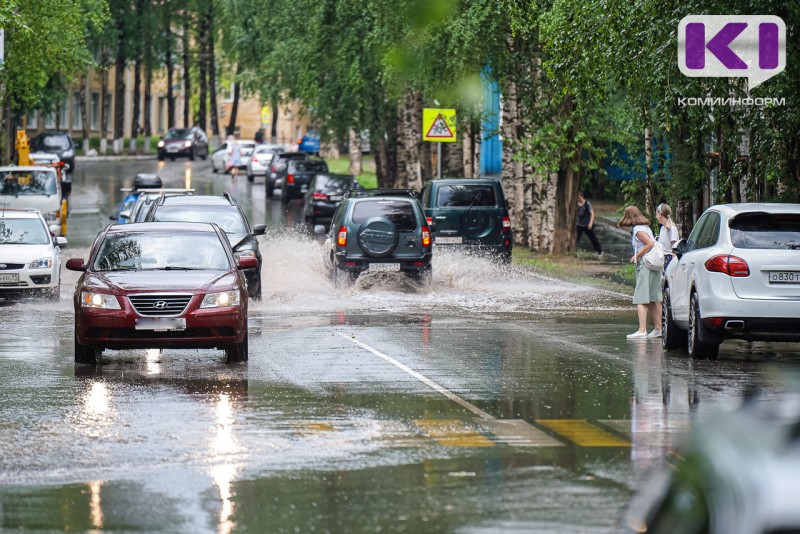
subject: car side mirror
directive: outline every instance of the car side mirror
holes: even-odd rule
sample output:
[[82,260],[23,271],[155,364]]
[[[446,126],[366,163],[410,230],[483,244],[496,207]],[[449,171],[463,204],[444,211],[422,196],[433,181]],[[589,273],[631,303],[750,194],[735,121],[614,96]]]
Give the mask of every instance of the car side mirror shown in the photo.
[[240,256],[237,260],[237,268],[241,270],[246,269],[257,268],[259,263],[258,258],[251,256]]
[[265,224],[258,224],[253,227],[252,235],[256,236],[259,235],[264,235],[266,231],[267,225]]
[[673,252],[676,257],[679,258],[687,251],[688,245],[685,239],[678,240],[673,248]]
[[314,234],[317,235],[325,235],[326,231],[326,229],[324,225],[315,225],[313,229]]
[[65,267],[69,270],[74,271],[86,271],[86,266],[84,262],[83,258],[71,258],[66,261]]
[[55,244],[59,246],[66,246],[67,244],[67,239],[64,237],[59,236],[55,238]]

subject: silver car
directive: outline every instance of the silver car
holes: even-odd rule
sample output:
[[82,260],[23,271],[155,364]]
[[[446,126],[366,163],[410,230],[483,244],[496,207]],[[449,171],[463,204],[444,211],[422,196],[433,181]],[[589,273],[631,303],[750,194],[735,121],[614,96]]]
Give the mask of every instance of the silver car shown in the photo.
[[749,203],[720,205],[709,208],[698,220],[688,238],[678,242],[674,248],[674,257],[667,267],[663,281],[663,344],[666,349],[686,348],[690,356],[696,358],[716,358],[722,340],[735,338],[753,341],[800,341],[800,204]]
[[262,144],[256,146],[252,156],[247,162],[246,171],[248,181],[253,183],[256,176],[265,176],[271,164],[272,158],[275,153],[285,151],[285,146],[277,144]]

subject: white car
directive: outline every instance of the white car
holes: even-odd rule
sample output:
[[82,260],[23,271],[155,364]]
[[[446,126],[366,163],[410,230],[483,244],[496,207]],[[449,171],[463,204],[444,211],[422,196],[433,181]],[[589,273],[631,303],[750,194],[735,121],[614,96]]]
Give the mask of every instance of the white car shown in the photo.
[[267,171],[271,163],[274,153],[285,151],[285,146],[276,144],[261,144],[256,147],[251,158],[249,160],[246,167],[248,181],[252,183],[256,176],[266,176]]
[[61,245],[65,245],[68,241],[63,237],[53,237],[41,214],[35,210],[0,209],[0,297],[14,292],[18,294],[29,291],[41,292],[49,298],[58,299],[60,294],[60,279],[61,265],[59,257]]
[[685,347],[691,356],[697,358],[716,358],[722,340],[734,338],[756,341],[800,341],[800,204],[749,203],[720,205],[709,208],[699,219],[687,239],[679,241],[674,248],[674,257],[667,267],[663,281],[663,344],[666,349]]
[[[215,149],[211,156],[211,160],[212,172],[219,172],[217,171],[227,172],[227,168],[229,156],[229,149],[230,143],[225,140],[219,147]],[[241,164],[240,168],[245,168],[256,147],[255,141],[240,140],[236,142],[239,144],[241,153]]]
[[61,235],[61,221],[62,195],[58,175],[55,167],[37,166],[5,166],[0,168],[0,208],[27,209],[34,209],[40,211],[54,235]]

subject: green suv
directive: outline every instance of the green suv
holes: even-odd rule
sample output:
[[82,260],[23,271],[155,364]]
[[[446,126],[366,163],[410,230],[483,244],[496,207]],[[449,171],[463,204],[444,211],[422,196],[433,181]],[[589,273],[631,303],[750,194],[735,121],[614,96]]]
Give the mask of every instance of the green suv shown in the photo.
[[[412,196],[394,194],[390,192],[383,192],[373,196],[346,197],[341,203],[334,214],[323,248],[324,262],[333,281],[337,284],[354,281],[363,271],[392,271],[405,273],[421,282],[428,282],[432,275],[432,246],[431,235],[418,200]],[[325,234],[325,228],[320,225],[315,227],[315,234]]]
[[430,181],[424,186],[421,197],[421,202],[428,224],[431,228],[436,247],[457,247],[464,250],[486,251],[496,255],[505,262],[510,262],[513,244],[510,219],[501,184],[497,179],[443,179]]

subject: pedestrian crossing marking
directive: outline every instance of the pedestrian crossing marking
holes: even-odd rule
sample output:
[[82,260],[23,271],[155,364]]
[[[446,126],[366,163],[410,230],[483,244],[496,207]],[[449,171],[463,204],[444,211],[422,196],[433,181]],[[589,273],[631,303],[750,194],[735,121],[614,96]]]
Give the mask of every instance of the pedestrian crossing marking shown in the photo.
[[564,444],[545,432],[536,428],[525,421],[520,419],[508,420],[495,419],[490,421],[481,421],[479,424],[481,428],[492,434],[496,442],[511,446],[532,447],[549,447],[564,446]]
[[459,420],[417,420],[413,422],[429,437],[433,439],[441,445],[457,447],[490,447],[495,445],[492,441],[484,436],[479,432]]
[[588,447],[630,447],[630,442],[620,438],[584,420],[546,419],[538,419],[537,423],[568,439],[579,446]]

